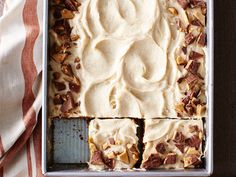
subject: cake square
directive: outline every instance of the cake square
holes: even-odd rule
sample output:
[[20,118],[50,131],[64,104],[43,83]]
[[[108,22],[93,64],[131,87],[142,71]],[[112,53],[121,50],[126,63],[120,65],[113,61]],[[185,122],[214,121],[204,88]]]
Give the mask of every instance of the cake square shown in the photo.
[[174,169],[193,168],[197,168],[201,163],[201,158],[203,155],[202,146],[202,142],[204,138],[203,125],[202,120],[171,120],[149,119],[145,121],[145,126],[143,142],[145,145],[141,167],[147,169]]
[[89,168],[93,170],[97,170],[112,169],[116,170],[123,169],[131,169],[135,165],[139,158],[139,151],[137,147],[138,143],[138,139],[136,135],[137,126],[133,120],[129,119],[95,119],[90,121],[89,126],[89,143],[90,155]]

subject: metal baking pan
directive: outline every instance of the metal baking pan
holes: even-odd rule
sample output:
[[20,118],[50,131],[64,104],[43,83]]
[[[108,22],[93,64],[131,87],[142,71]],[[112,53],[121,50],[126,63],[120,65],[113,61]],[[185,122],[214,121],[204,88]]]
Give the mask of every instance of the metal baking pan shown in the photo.
[[207,0],[207,52],[206,63],[207,73],[206,77],[208,112],[208,117],[205,118],[206,140],[205,145],[206,153],[203,168],[196,169],[176,170],[161,170],[145,171],[141,170],[125,171],[111,171],[101,172],[91,171],[87,169],[88,153],[87,136],[87,121],[83,119],[55,119],[51,121],[47,117],[47,97],[48,77],[47,76],[48,62],[48,16],[49,4],[48,0],[44,0],[44,7],[43,48],[44,46],[43,55],[43,76],[42,121],[42,173],[47,176],[208,176],[212,174],[213,170],[213,68],[214,64],[213,55],[213,46],[214,42],[213,27],[213,0]]

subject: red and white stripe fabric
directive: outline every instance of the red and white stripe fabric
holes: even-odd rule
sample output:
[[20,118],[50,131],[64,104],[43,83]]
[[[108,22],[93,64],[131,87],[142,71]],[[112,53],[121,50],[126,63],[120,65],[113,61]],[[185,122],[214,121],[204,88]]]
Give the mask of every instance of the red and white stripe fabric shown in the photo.
[[0,177],[34,177],[43,176],[41,172],[41,117],[37,117],[38,114],[41,107],[41,81],[42,59],[42,34],[43,4],[43,0],[0,0],[0,87],[0,171]]

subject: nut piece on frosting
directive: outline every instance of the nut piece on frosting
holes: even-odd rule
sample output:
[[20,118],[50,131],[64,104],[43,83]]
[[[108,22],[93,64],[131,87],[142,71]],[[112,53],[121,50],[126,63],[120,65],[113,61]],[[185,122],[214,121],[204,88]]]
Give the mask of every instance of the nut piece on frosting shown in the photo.
[[123,169],[131,169],[135,165],[139,158],[139,152],[137,147],[138,141],[136,134],[137,125],[135,124],[133,120],[129,119],[95,119],[89,122],[89,141],[90,155],[89,168],[93,170],[97,170],[112,169],[116,170]]
[[203,124],[202,120],[177,120],[149,119],[145,119],[145,125],[143,142],[145,146],[143,154],[143,160],[140,168],[149,169],[173,169],[196,168],[201,164],[201,158],[203,155],[202,151],[203,131]]

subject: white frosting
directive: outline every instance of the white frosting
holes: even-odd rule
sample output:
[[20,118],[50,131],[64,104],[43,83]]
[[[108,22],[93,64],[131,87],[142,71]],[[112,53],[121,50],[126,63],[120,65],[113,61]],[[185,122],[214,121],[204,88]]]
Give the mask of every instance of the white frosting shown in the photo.
[[[156,149],[156,145],[159,143],[163,143],[164,142],[168,144],[168,146],[167,150],[177,154],[177,156],[176,163],[171,165],[162,165],[158,168],[167,168],[184,169],[184,164],[180,161],[183,160],[184,154],[173,144],[176,144],[172,141],[174,136],[176,132],[182,132],[185,137],[189,139],[192,135],[193,137],[193,132],[190,132],[189,127],[197,125],[199,129],[202,133],[203,131],[203,124],[202,120],[175,120],[171,119],[167,120],[153,119],[147,119],[149,120],[145,120],[145,130],[143,140],[144,145],[145,143],[145,148],[143,154],[143,162],[145,162],[151,154],[153,154],[157,153]],[[202,151],[202,144],[200,144],[199,150],[198,150],[201,157]]]
[[[114,152],[115,154],[119,154],[123,152],[125,150],[127,150],[129,161],[128,165],[115,157],[115,165],[114,169],[128,169],[133,167],[137,160],[136,160],[132,158],[132,154],[128,152],[127,145],[128,144],[134,144],[136,147],[138,143],[138,138],[136,135],[137,126],[132,119],[93,119],[89,124],[89,138],[92,142],[92,143],[96,145],[97,149],[102,151],[104,156],[106,156],[110,153]],[[119,141],[119,144],[112,145],[108,148],[104,150],[103,147],[104,144],[109,142],[109,138],[113,138],[115,142]],[[106,167],[103,165],[94,165],[90,163],[89,164],[89,168],[98,170],[98,169],[102,170]],[[91,153],[90,156],[92,155]]]
[[[182,20],[184,25],[188,23],[186,13],[175,0],[168,1],[164,0],[85,0],[82,4],[80,11],[70,23],[73,28],[72,33],[81,35],[77,43],[77,47],[72,48],[72,55],[70,55],[66,62],[70,63],[75,74],[81,80],[81,90],[79,94],[73,93],[76,102],[81,101],[80,107],[72,113],[70,113],[70,117],[86,116],[89,117],[136,117],[140,118],[171,117],[176,117],[175,105],[185,96],[181,87],[176,81],[187,72],[184,69],[180,70],[177,65],[175,59],[179,54],[180,48],[184,42],[184,33],[176,29],[175,19],[167,10],[167,6],[175,7],[179,13],[178,17]],[[81,69],[75,70],[74,58],[78,56],[81,60]],[[205,74],[204,61],[203,59],[199,71],[203,77]],[[198,52],[205,53],[202,49],[196,45],[188,46]],[[59,115],[60,112],[56,106],[51,112],[55,115]],[[53,70],[60,70],[55,62],[51,62]]]

